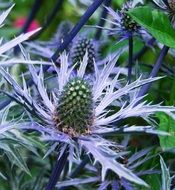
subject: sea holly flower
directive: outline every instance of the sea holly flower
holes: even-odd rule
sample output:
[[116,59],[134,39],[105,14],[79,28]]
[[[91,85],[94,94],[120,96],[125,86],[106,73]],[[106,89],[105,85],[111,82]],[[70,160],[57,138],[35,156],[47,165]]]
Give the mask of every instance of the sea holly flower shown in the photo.
[[136,35],[141,34],[146,32],[127,14],[127,11],[133,8],[139,3],[142,3],[140,2],[136,2],[130,1],[126,3],[125,3],[120,11],[115,11],[111,8],[110,7],[106,7],[112,20],[108,19],[107,18],[107,22],[111,24],[112,27],[110,28],[105,28],[105,27],[103,28],[108,30],[110,35],[116,35],[123,39],[128,38],[133,35]]
[[72,64],[74,65],[76,64],[75,68],[76,67],[79,66],[82,61],[83,61],[83,57],[84,57],[86,52],[87,52],[88,60],[88,64],[86,68],[86,72],[90,73],[94,71],[94,61],[98,62],[97,61],[98,53],[98,42],[93,40],[94,39],[89,39],[89,38],[85,36],[81,36],[77,38],[73,41],[72,47],[70,51],[70,55]]
[[175,26],[175,0],[153,0],[153,2],[163,10],[167,12],[173,26],[174,28]]
[[[13,88],[14,92],[13,95],[6,91],[3,92],[24,107],[30,115],[31,122],[22,122],[20,128],[26,130],[26,129],[35,130],[41,133],[43,141],[49,141],[52,145],[48,153],[49,155],[57,146],[60,142],[62,153],[68,145],[68,150],[69,170],[72,170],[73,160],[80,160],[85,152],[93,157],[95,163],[101,163],[101,171],[100,178],[103,182],[107,175],[108,170],[112,171],[120,177],[132,182],[142,185],[147,186],[147,184],[123,164],[117,161],[120,154],[116,151],[118,144],[109,138],[105,138],[109,134],[141,132],[166,135],[166,133],[156,130],[154,123],[151,127],[148,123],[153,123],[153,119],[151,115],[158,111],[166,113],[173,116],[175,108],[170,106],[152,105],[146,102],[141,102],[141,98],[137,98],[137,93],[136,89],[145,84],[156,80],[160,78],[139,79],[133,83],[124,85],[119,84],[119,74],[112,78],[110,76],[115,66],[119,54],[108,61],[102,69],[97,67],[94,62],[95,71],[94,75],[85,76],[85,72],[88,61],[87,52],[84,58],[76,72],[75,73],[74,67],[70,67],[68,61],[68,57],[64,52],[60,57],[60,68],[54,67],[57,74],[57,91],[47,92],[44,82],[44,74],[41,67],[40,72],[33,66],[29,66],[30,72],[36,88],[40,97],[40,101],[36,100],[32,95],[32,91],[27,86],[23,75],[23,87],[21,87],[5,69],[1,68],[0,73]],[[147,126],[130,126],[129,124],[124,126],[118,126],[117,122],[130,117],[140,117],[145,120],[148,124]],[[125,100],[126,95],[130,94],[131,100]],[[115,111],[114,107],[118,107],[119,111]]]
[[133,57],[133,36],[136,35],[143,35],[145,32],[137,23],[128,13],[127,15],[127,11],[134,8],[137,4],[142,3],[144,3],[141,1],[129,1],[125,3],[120,11],[115,11],[111,8],[110,7],[106,7],[107,10],[111,18],[105,20],[112,26],[110,27],[100,27],[99,25],[99,28],[106,29],[109,33],[107,34],[115,36],[120,40],[128,39],[129,52],[128,57],[128,82],[131,82],[132,78]]

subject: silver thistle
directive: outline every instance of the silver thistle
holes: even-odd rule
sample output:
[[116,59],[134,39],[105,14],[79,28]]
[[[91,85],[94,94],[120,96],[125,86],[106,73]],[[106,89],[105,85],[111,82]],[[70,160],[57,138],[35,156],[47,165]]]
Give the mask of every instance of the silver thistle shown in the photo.
[[[63,53],[60,57],[60,68],[55,67],[55,71],[57,72],[57,86],[58,92],[54,92],[50,95],[48,94],[44,84],[44,75],[41,66],[39,74],[34,66],[29,66],[30,72],[36,88],[39,94],[41,100],[39,102],[32,97],[31,93],[26,84],[24,77],[23,78],[23,88],[19,85],[5,69],[1,68],[0,73],[13,88],[15,94],[11,94],[6,91],[2,91],[20,104],[30,113],[35,116],[31,122],[21,123],[20,129],[31,129],[40,132],[43,140],[48,141],[53,143],[48,153],[48,154],[55,149],[56,145],[61,141],[63,150],[69,144],[69,169],[70,171],[75,160],[80,160],[80,156],[82,153],[82,149],[94,157],[94,163],[99,162],[101,165],[101,177],[102,181],[105,180],[106,174],[108,170],[111,170],[121,178],[125,178],[129,181],[142,185],[147,186],[147,184],[130,170],[115,160],[120,154],[114,150],[118,147],[117,143],[105,138],[104,134],[114,133],[113,134],[129,132],[142,132],[166,135],[168,134],[155,129],[155,123],[151,126],[129,126],[118,127],[115,123],[120,120],[124,120],[130,117],[140,117],[149,123],[153,123],[150,116],[156,112],[164,112],[174,117],[175,108],[170,106],[152,105],[146,102],[139,102],[142,100],[137,98],[137,89],[141,86],[160,78],[139,79],[133,83],[122,86],[119,81],[119,73],[112,80],[110,76],[115,67],[115,64],[120,53],[116,56],[109,59],[108,63],[100,70],[94,63],[95,70],[95,74],[91,76],[91,81],[88,85],[85,80],[90,80],[86,77],[85,72],[88,61],[87,52],[76,73],[74,71],[74,67],[69,67],[67,54]],[[78,113],[76,109],[77,104],[84,113],[83,118],[83,122],[78,120],[78,129],[75,123],[78,119]],[[70,117],[69,112],[74,113],[77,118],[68,121],[63,119]],[[132,99],[125,102],[122,97],[129,94]],[[118,113],[111,108],[111,105],[120,106]],[[73,107],[68,108],[68,104],[72,104],[75,99],[75,106]],[[60,107],[65,102],[67,107],[65,110]],[[73,85],[73,93],[76,92],[74,97],[70,89]],[[59,119],[55,119],[55,111],[58,118]],[[84,104],[79,104],[80,99]],[[85,91],[80,93],[83,88]],[[86,104],[82,101],[87,101],[87,104]],[[64,117],[60,116],[60,112]],[[61,98],[63,101],[59,102]],[[34,120],[36,116],[38,119]]]

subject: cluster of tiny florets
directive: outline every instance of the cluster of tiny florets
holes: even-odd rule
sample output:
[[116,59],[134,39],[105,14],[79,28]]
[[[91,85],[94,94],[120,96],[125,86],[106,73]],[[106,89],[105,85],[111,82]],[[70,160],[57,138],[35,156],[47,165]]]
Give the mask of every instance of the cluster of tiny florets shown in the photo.
[[85,37],[81,37],[83,38],[78,39],[73,46],[72,49],[71,55],[72,61],[73,64],[77,64],[77,66],[79,66],[81,61],[82,61],[84,56],[87,50],[88,61],[88,64],[86,69],[87,73],[88,71],[89,73],[94,71],[94,61],[96,58],[96,51],[95,46],[92,40]]
[[124,8],[121,12],[121,24],[124,29],[130,32],[137,32],[139,30],[140,26],[125,12],[129,10],[125,8],[125,10]]
[[81,78],[77,77],[71,79],[64,87],[59,97],[59,100],[58,105],[56,111],[58,116],[57,119],[59,131],[60,130],[64,132],[73,135],[75,135],[84,133],[89,130],[89,125],[91,125],[93,117],[93,107],[92,94],[92,90],[90,84],[85,80]]

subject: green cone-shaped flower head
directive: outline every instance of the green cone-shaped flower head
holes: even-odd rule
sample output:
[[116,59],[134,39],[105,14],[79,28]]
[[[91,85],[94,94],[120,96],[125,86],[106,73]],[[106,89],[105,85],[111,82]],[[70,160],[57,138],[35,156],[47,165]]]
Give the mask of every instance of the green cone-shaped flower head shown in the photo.
[[76,77],[72,79],[64,86],[63,90],[60,95],[59,100],[58,107],[57,105],[58,120],[61,124],[58,126],[62,129],[59,130],[61,130],[68,133],[72,135],[75,135],[84,133],[88,130],[90,125],[91,125],[93,117],[93,109],[92,90],[90,84],[85,80],[81,78],[77,77]]

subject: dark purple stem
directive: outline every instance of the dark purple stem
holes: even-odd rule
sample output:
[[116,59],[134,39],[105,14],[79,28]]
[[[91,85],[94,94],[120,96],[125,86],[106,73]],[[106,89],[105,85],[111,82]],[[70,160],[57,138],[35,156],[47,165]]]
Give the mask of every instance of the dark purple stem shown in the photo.
[[31,10],[30,14],[29,14],[27,19],[21,31],[21,33],[26,33],[30,25],[34,19],[40,8],[43,3],[42,4],[42,0],[35,0],[35,1]]
[[[107,8],[106,10],[105,6],[106,7],[108,7],[110,6],[112,0],[105,0],[104,2],[104,6],[102,11],[98,25],[98,26],[103,27],[105,24],[105,20],[108,14]],[[102,32],[102,28],[97,28],[96,34],[95,35],[95,39],[98,40],[100,39]]]
[[37,34],[35,34],[32,38],[31,36],[30,40],[34,40],[38,38],[47,28],[52,22],[53,20],[56,16],[58,12],[61,8],[63,4],[64,0],[57,0],[56,4],[55,4],[53,9],[51,13],[50,13],[46,19],[46,20],[43,25],[41,29],[42,30],[39,30]]
[[[58,159],[57,160],[52,171],[49,181],[45,189],[46,190],[50,190],[54,189],[54,188],[61,173],[66,163],[68,156],[68,148],[67,146],[62,154],[62,156]],[[59,155],[58,156],[59,158]]]
[[[89,160],[89,156],[87,154],[84,159],[82,161],[77,167],[78,168],[74,168],[76,169],[70,174],[69,178],[73,179],[74,178],[79,174],[81,170],[85,167]],[[64,190],[68,189],[65,187],[63,187],[58,190]]]
[[133,40],[132,33],[128,40],[129,46],[129,53],[128,68],[128,83],[132,82],[131,81],[132,72],[133,62]]
[[[149,76],[149,78],[154,77],[156,77],[159,70],[163,62],[163,60],[165,57],[169,49],[170,48],[166,46],[165,45],[162,49],[158,58]],[[152,83],[149,83],[145,85],[141,88],[139,94],[138,92],[138,97],[144,96],[148,91],[151,86]]]
[[58,58],[61,52],[65,51],[64,50],[69,44],[77,34],[83,26],[88,20],[91,16],[96,10],[103,2],[105,0],[95,0],[89,7],[82,17],[81,17],[79,21],[74,27],[68,35],[63,39],[63,43],[60,44],[57,49],[53,56],[50,58],[54,61],[52,62],[56,62],[56,61]]
[[[35,0],[35,1],[28,16],[26,21],[21,31],[20,30],[20,34],[22,33],[26,33],[28,29],[30,26],[30,25],[38,12],[42,4],[42,0]],[[19,46],[16,46],[14,49],[14,53],[16,54],[18,53],[20,49]]]

